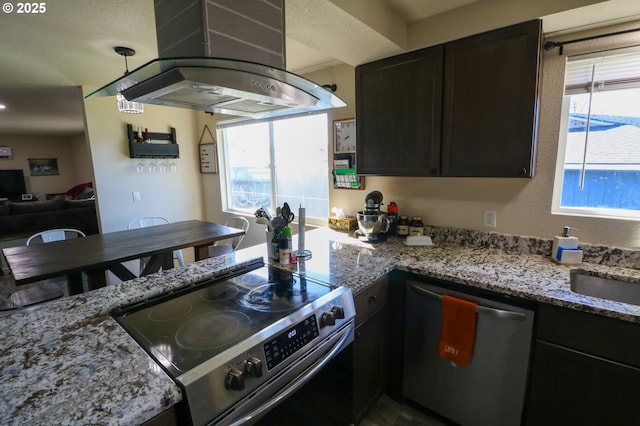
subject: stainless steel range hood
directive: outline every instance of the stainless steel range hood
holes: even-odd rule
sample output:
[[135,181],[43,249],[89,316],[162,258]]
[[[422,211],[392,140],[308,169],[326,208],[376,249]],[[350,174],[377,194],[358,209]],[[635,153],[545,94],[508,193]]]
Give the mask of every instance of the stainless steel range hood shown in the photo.
[[154,60],[132,71],[121,78],[88,95],[87,98],[103,96],[114,96],[120,92],[127,100],[144,103],[177,107],[256,118],[264,118],[339,107],[346,105],[341,99],[328,90],[302,77],[284,70],[250,62],[220,58],[199,57],[201,58],[166,58]]

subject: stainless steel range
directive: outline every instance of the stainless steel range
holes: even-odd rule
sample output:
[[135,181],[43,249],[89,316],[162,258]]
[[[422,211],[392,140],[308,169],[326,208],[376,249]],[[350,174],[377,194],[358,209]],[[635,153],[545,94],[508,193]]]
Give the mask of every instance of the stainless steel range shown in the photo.
[[259,264],[227,277],[205,282],[180,292],[165,295],[114,311],[113,316],[183,389],[186,401],[186,414],[194,425],[214,424],[219,425],[252,423],[289,396],[316,374],[326,363],[353,340],[355,309],[351,290],[345,287],[333,288],[299,275]]

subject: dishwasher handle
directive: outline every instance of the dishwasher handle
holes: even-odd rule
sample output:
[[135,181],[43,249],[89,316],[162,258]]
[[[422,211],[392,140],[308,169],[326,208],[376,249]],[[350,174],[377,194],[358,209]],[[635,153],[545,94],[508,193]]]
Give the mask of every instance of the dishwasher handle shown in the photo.
[[[487,313],[495,316],[502,319],[507,319],[520,321],[524,321],[527,316],[523,313],[500,309],[479,305],[475,308],[478,313]],[[442,301],[443,294],[437,293],[414,284],[411,285],[412,290],[421,295],[437,299]]]

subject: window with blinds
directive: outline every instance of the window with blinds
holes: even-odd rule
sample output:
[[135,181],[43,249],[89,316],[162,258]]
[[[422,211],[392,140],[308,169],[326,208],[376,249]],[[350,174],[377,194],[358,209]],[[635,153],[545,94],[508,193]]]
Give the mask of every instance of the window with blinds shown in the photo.
[[640,48],[630,48],[568,58],[565,74],[565,87],[553,201],[553,213],[603,217],[640,219]]

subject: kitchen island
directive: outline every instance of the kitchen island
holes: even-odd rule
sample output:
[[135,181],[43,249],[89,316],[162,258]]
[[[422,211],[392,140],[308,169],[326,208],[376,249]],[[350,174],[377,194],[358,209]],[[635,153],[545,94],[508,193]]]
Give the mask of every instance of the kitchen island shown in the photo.
[[[19,311],[0,319],[0,370],[4,379],[0,394],[0,412],[8,424],[142,424],[178,403],[182,397],[180,388],[158,367],[109,314],[112,309],[119,307],[220,275],[236,266],[253,262],[257,258],[266,256],[266,245],[260,245],[219,257],[207,259],[179,268],[150,275],[76,296],[60,299]],[[569,290],[569,273],[572,267],[555,263],[549,258],[550,240],[460,230],[426,229],[434,238],[434,247],[409,247],[396,237],[375,245],[360,241],[343,233],[321,228],[307,233],[307,247],[312,253],[312,259],[287,266],[273,266],[294,270],[335,286],[348,286],[357,294],[395,269],[530,300],[596,314],[640,324],[640,307],[576,294]],[[585,250],[585,257],[595,263],[584,263],[582,267],[603,275],[622,276],[640,282],[637,252],[617,249],[591,248]]]

